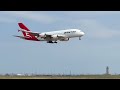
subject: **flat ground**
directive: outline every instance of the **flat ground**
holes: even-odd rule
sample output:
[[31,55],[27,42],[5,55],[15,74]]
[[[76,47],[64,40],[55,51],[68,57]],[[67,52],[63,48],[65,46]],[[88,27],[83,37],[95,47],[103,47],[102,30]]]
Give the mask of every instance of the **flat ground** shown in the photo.
[[53,75],[45,76],[47,75],[43,76],[45,75],[35,76],[2,76],[1,74],[0,79],[120,79],[120,75],[84,75],[70,76],[66,75],[68,76],[63,75],[65,76],[54,75],[53,77]]

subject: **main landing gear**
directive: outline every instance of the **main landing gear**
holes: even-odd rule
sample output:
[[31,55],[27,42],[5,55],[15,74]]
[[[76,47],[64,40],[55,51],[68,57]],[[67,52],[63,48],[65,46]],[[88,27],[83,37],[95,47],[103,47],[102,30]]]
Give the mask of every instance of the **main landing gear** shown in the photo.
[[56,42],[51,41],[47,41],[47,43],[58,43],[55,41]]
[[56,41],[53,43],[58,43]]

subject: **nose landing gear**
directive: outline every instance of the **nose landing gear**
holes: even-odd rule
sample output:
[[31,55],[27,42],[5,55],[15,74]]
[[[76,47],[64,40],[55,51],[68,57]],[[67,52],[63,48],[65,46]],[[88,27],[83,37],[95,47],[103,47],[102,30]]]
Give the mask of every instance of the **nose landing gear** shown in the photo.
[[81,40],[81,37],[79,37],[79,40]]

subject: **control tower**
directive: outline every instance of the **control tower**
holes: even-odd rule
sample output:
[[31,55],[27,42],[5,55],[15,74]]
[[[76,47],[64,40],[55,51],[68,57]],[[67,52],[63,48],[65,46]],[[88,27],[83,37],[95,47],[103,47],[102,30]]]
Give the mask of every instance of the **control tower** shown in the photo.
[[106,75],[109,75],[109,67],[107,65],[106,70]]

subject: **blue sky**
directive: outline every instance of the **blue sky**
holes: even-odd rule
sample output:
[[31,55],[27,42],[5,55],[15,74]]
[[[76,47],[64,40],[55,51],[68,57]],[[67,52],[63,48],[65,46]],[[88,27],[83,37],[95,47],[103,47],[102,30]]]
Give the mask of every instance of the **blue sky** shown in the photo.
[[[111,74],[120,73],[120,39],[120,12],[118,11],[0,11],[0,25],[1,29],[0,36],[0,73],[28,73],[51,74],[69,74],[71,70],[72,75],[73,74],[104,74],[106,66],[109,66]],[[76,28],[81,29],[84,33],[85,31],[85,36],[83,36],[81,41],[80,42],[78,38],[71,39],[67,42],[58,42],[58,44],[49,44],[45,42],[35,42],[27,41],[17,38],[16,38],[11,35],[23,35],[19,32],[16,31],[19,29],[17,22],[21,22],[23,23],[31,30],[35,32],[42,32],[58,30],[65,29]]]

